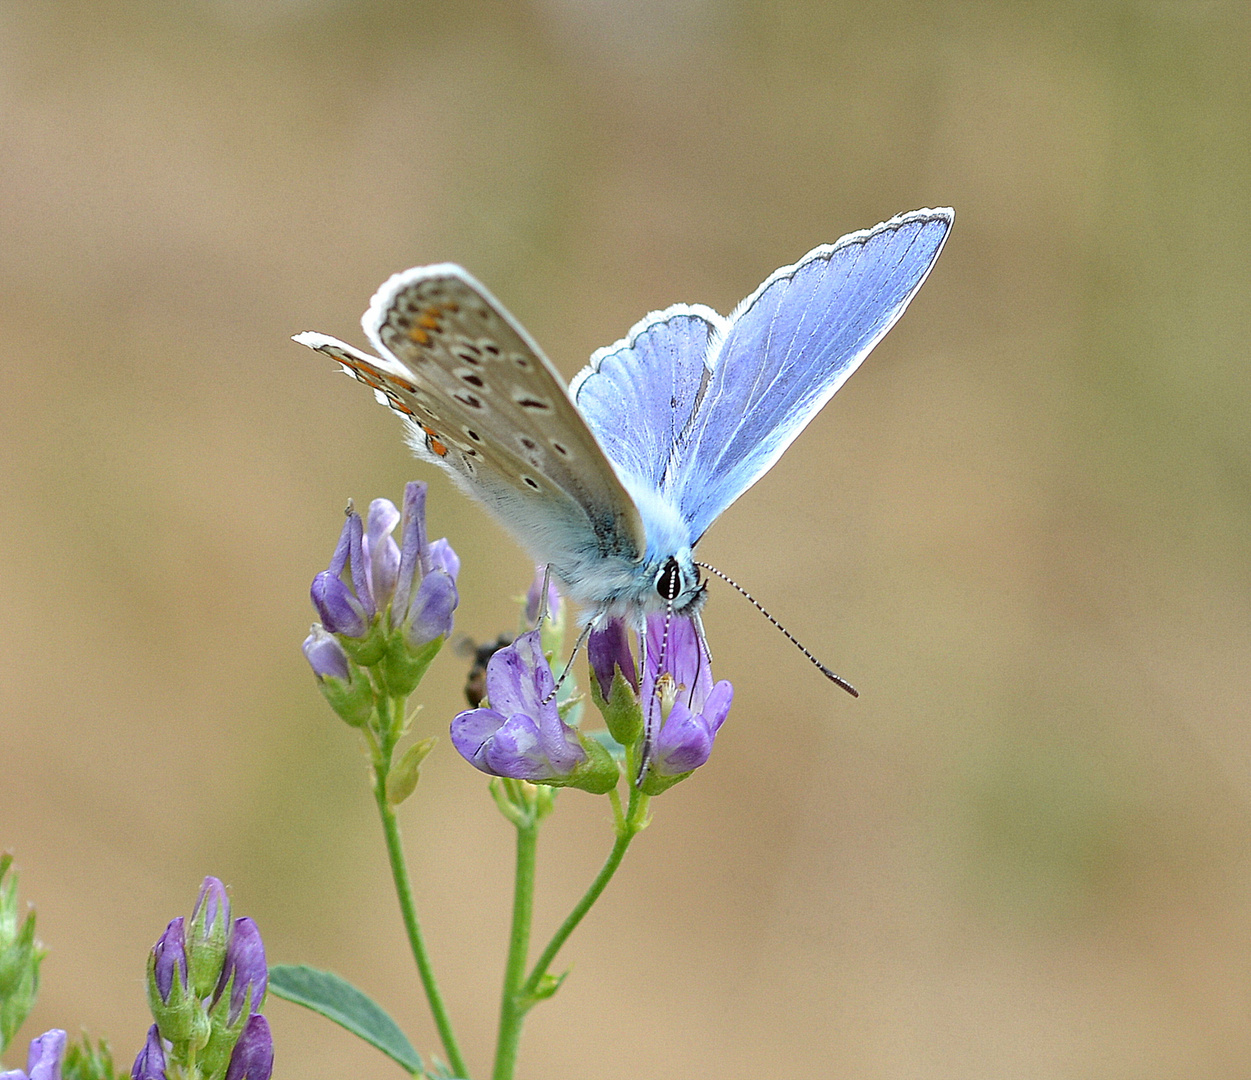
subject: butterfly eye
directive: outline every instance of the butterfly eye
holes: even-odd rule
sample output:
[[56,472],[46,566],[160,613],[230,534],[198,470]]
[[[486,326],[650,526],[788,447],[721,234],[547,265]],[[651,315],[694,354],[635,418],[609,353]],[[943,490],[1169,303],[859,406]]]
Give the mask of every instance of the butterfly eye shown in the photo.
[[657,579],[656,588],[659,595],[667,601],[673,601],[679,593],[681,585],[681,573],[676,559],[671,557],[665,565]]

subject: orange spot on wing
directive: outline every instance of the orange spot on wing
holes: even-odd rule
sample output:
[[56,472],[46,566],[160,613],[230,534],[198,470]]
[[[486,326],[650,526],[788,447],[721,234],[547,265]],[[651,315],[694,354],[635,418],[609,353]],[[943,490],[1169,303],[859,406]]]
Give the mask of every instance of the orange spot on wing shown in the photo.
[[423,424],[421,426],[427,437],[426,441],[429,449],[434,453],[441,457],[445,456],[447,452],[447,448],[439,439],[435,430],[427,425]]
[[418,327],[411,330],[409,335],[412,340],[417,343],[424,346],[430,344],[430,334],[424,329]]

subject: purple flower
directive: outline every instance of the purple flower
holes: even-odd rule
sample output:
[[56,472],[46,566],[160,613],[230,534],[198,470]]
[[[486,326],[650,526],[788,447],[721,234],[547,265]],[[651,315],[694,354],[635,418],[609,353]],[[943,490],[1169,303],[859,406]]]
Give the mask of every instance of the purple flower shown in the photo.
[[479,708],[458,713],[451,725],[451,738],[457,750],[473,765],[487,774],[537,781],[566,780],[587,757],[573,729],[561,720],[553,692],[556,683],[542,650],[539,631],[531,631],[494,654],[488,663],[486,679],[489,708]]
[[180,916],[171,921],[152,949],[152,969],[155,988],[162,1003],[169,1004],[176,973],[182,990],[187,990],[187,959],[185,943],[184,918]]
[[334,636],[326,631],[320,624],[314,624],[302,646],[304,654],[319,681],[329,677],[346,681],[351,677],[347,654]]
[[165,1080],[165,1054],[164,1045],[157,1025],[153,1024],[150,1029],[145,1044],[137,1056],[133,1066],[131,1076],[132,1080]]
[[453,613],[458,603],[458,594],[453,577],[443,570],[433,570],[421,580],[407,612],[403,614],[401,624],[406,643],[411,650],[416,651],[433,641],[450,635],[453,624]]
[[51,1029],[30,1041],[26,1071],[12,1070],[0,1072],[0,1080],[61,1080],[61,1070],[66,1044],[66,1032],[60,1029]]
[[423,482],[409,482],[405,488],[396,589],[391,605],[390,624],[392,629],[403,629],[405,639],[411,649],[416,650],[439,637],[448,637],[452,628],[454,611],[458,603],[456,580],[459,570],[459,559],[445,538],[427,545],[424,513],[427,485]]
[[708,760],[715,735],[729,713],[734,690],[728,681],[713,683],[709,661],[693,618],[656,613],[647,618],[647,665],[641,693],[649,732],[654,732],[643,790],[657,794]]
[[547,613],[552,622],[556,622],[560,619],[562,599],[554,581],[550,580],[547,567],[541,564],[536,567],[535,576],[526,596],[525,617],[527,625],[534,626],[538,619],[544,579],[549,578],[547,596]]
[[368,631],[377,609],[373,600],[364,563],[363,527],[360,516],[350,509],[327,571],[316,574],[310,592],[326,630],[354,638],[363,637]]
[[624,677],[634,690],[638,691],[638,677],[634,659],[630,651],[629,634],[624,620],[614,617],[602,628],[591,631],[587,645],[589,661],[603,698],[608,701],[614,679],[615,671],[619,669]]
[[617,768],[604,749],[592,741],[584,745],[575,729],[561,720],[554,693],[555,681],[541,646],[541,632],[535,629],[493,654],[487,666],[486,683],[489,706],[461,712],[451,723],[452,745],[474,766],[487,774],[561,786],[571,785],[602,794],[616,784]]
[[264,1015],[255,1013],[248,1018],[242,1034],[234,1047],[224,1080],[269,1080],[272,1070],[274,1055],[270,1030]]
[[267,966],[263,943],[255,922],[246,916],[235,920],[214,998],[214,1006],[229,986],[230,994],[229,1024],[234,1025],[246,1005],[249,1012],[256,1013],[262,1004],[267,988]]
[[380,498],[371,502],[362,538],[362,555],[370,594],[377,609],[383,609],[391,602],[398,580],[401,556],[399,547],[391,534],[401,517],[393,503],[386,499]]

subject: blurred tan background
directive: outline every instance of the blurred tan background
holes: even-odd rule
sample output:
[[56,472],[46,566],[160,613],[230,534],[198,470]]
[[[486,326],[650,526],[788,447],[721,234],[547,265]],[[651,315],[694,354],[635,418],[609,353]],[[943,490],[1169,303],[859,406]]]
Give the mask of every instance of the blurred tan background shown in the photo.
[[[11,846],[49,951],[41,1001],[22,1038],[55,1024],[108,1035],[126,1064],[143,1040],[145,951],[212,872],[262,928],[271,960],[332,966],[379,998],[427,1053],[437,1048],[405,950],[355,739],[319,698],[298,647],[313,616],[306,587],[331,554],[346,498],[394,497],[417,475],[394,417],[288,336],[312,328],[363,343],[356,321],[382,279],[414,263],[460,260],[521,318],[567,376],[649,310],[685,300],[728,310],[770,272],[818,244],[917,206],[954,204],[959,215],[945,255],[902,322],[772,472],[714,527],[700,553],[739,579],[864,696],[837,692],[744,603],[714,584],[706,616],[718,669],[738,694],[708,767],[655,803],[655,821],[563,957],[574,969],[559,997],[530,1016],[519,1075],[598,1079],[787,1077],[1243,1080],[1251,1074],[1251,450],[1251,9],[1240,0],[1098,0],[1094,2],[617,0],[444,3],[224,0],[96,5],[11,0],[0,7],[0,471],[0,846]],[[442,743],[403,817],[428,935],[472,1066],[487,1071],[506,928],[511,836],[475,773]],[[432,534],[449,536],[464,560],[458,630],[482,640],[511,627],[530,566],[510,540],[439,478],[430,476]],[[612,840],[604,802],[570,791],[542,837],[537,935],[545,937],[591,878]],[[393,1077],[395,1066],[330,1024],[272,999],[279,1078]],[[427,678],[421,733],[442,732],[460,704],[464,662],[449,653]]]

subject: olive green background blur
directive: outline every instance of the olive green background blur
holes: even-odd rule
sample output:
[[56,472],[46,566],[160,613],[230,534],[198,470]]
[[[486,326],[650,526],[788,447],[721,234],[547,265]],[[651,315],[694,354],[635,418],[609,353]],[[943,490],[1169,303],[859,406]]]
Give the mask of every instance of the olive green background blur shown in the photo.
[[[438,1050],[405,949],[355,737],[322,703],[298,647],[313,616],[306,589],[334,547],[346,498],[399,497],[406,478],[430,478],[431,535],[448,535],[464,559],[458,631],[481,640],[514,627],[528,560],[480,511],[406,455],[396,417],[288,336],[310,328],[364,343],[356,322],[379,281],[415,263],[462,261],[522,320],[567,376],[649,310],[686,300],[728,310],[773,269],[844,233],[923,205],[956,206],[951,242],[908,314],[767,477],[713,528],[700,554],[740,580],[864,695],[856,702],[830,686],[746,604],[714,582],[706,616],[717,671],[738,693],[709,765],[654,803],[655,820],[562,958],[573,973],[527,1024],[521,1077],[1051,1078],[1244,1080],[1251,1072],[1251,376],[1251,11],[1242,0],[1096,0],[1092,2],[625,0],[435,3],[232,0],[77,5],[13,0],[0,7],[0,475],[0,845],[11,847],[49,952],[41,1000],[21,1039],[54,1025],[108,1035],[127,1064],[146,1032],[146,950],[212,872],[261,926],[271,960],[333,967],[385,1003],[424,1052]],[[487,1071],[507,924],[511,839],[479,776],[442,742],[402,818],[432,950],[475,1074]],[[591,878],[612,841],[606,802],[567,791],[542,838],[536,935],[545,938]],[[271,998],[278,1078],[396,1077],[393,1064],[331,1025]],[[466,669],[450,649],[426,680],[418,733],[446,732]]]

